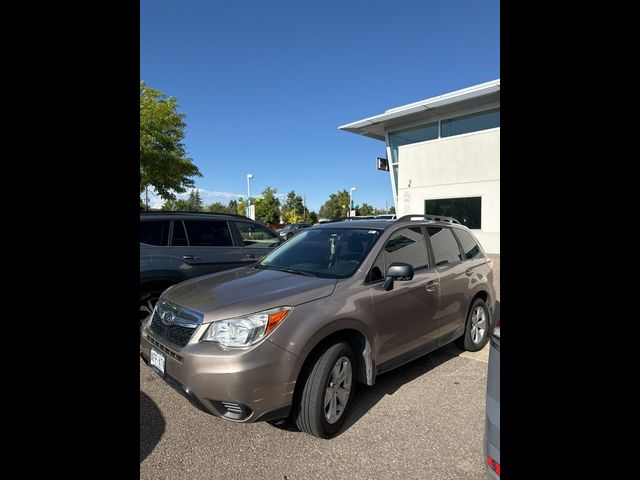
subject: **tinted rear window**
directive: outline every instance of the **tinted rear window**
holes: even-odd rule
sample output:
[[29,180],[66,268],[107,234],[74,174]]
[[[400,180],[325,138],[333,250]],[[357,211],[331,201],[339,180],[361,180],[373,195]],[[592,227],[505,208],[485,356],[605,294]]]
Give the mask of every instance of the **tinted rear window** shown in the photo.
[[169,220],[155,220],[151,221],[140,221],[140,243],[151,245],[164,246],[168,245],[169,224]]
[[188,244],[183,224],[181,220],[175,220],[174,223],[172,238],[172,246],[187,246]]
[[458,229],[454,229],[455,234],[462,245],[462,249],[467,260],[479,258],[485,258],[479,246],[473,237],[470,233],[464,230]]
[[427,227],[427,229],[434,254],[436,266],[458,262],[462,260],[458,244],[451,231],[449,228],[437,227]]
[[190,246],[233,246],[231,235],[226,221],[192,220],[184,220],[188,234]]
[[279,240],[277,235],[266,227],[256,224],[241,222],[237,222],[236,225],[241,236],[245,247],[253,247],[257,248],[264,247],[273,247],[278,245]]

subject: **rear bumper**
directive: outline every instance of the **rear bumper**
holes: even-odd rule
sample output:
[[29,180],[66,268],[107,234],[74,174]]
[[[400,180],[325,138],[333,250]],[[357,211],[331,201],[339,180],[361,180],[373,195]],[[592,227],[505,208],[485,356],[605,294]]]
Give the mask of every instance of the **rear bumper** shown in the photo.
[[148,366],[151,347],[165,356],[165,373],[163,377],[154,367],[153,369],[164,381],[189,401],[193,406],[206,413],[232,421],[245,423],[283,418],[289,414],[295,385],[295,372],[296,356],[267,340],[249,349],[225,350],[217,344],[209,343],[192,343],[178,351],[169,347],[147,330],[142,330],[140,340],[140,356]]

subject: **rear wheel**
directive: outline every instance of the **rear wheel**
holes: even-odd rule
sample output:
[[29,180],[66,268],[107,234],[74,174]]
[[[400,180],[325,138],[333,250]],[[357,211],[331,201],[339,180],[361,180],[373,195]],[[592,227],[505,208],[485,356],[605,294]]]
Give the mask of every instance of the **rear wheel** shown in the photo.
[[469,310],[464,335],[458,339],[457,343],[460,348],[469,351],[479,351],[485,346],[489,338],[490,323],[490,314],[488,308],[485,303],[480,297],[474,300]]
[[295,418],[296,425],[300,430],[319,438],[329,438],[337,433],[343,425],[350,406],[352,404],[356,385],[356,365],[353,351],[347,343],[340,342],[331,346],[317,359],[304,383],[298,412]]

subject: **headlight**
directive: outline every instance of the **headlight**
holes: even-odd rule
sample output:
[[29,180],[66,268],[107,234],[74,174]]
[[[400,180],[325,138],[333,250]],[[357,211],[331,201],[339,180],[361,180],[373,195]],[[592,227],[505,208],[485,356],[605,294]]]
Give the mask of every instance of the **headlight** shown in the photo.
[[217,342],[224,346],[231,347],[246,347],[256,343],[271,333],[286,317],[293,308],[288,306],[283,306],[252,314],[213,322],[202,337],[200,341],[206,341]]

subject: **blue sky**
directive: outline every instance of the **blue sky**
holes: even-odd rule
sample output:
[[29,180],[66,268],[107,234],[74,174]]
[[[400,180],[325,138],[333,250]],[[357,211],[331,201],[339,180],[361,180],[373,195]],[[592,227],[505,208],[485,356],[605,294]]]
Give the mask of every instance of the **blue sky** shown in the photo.
[[356,0],[291,1],[141,0],[141,81],[178,99],[180,111],[186,114],[187,128],[185,142],[188,153],[205,176],[196,180],[207,204],[217,200],[226,203],[237,195],[246,195],[246,173],[254,174],[251,187],[252,194],[270,185],[284,195],[291,190],[306,195],[309,208],[317,211],[331,193],[356,186],[355,204],[366,202],[380,208],[393,204],[388,173],[375,170],[375,157],[386,156],[384,142],[337,130],[338,126],[383,112],[391,108],[501,77],[499,67],[499,1],[487,0],[442,2],[427,0],[362,1]]

